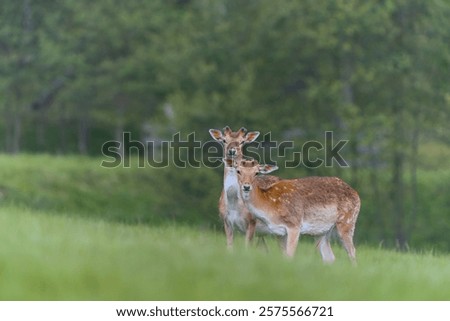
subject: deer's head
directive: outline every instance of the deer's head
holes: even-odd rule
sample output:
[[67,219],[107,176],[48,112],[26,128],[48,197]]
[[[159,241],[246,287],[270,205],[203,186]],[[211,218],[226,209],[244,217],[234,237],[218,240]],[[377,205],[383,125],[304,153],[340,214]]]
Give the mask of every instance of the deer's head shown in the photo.
[[241,189],[242,195],[244,199],[249,199],[249,194],[255,186],[255,180],[257,175],[264,174],[268,174],[278,169],[278,167],[274,165],[267,165],[269,164],[262,165],[258,163],[258,161],[253,159],[249,160],[242,160],[237,164],[236,169],[237,171],[239,184]]
[[243,127],[234,133],[227,125],[222,131],[217,129],[210,129],[209,132],[213,139],[214,139],[222,144],[224,149],[224,158],[230,159],[239,158],[243,156],[242,148],[245,144],[253,142],[260,134],[258,131],[247,132],[247,130]]

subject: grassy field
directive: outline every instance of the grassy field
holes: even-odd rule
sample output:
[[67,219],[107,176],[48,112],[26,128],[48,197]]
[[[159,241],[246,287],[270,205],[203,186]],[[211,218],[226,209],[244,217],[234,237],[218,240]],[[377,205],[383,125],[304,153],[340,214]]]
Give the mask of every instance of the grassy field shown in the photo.
[[359,262],[357,267],[352,267],[340,246],[336,244],[337,262],[331,266],[323,265],[311,241],[302,241],[297,254],[292,261],[282,257],[274,242],[269,242],[269,253],[259,247],[244,249],[241,237],[231,253],[225,249],[223,234],[210,231],[201,231],[190,227],[174,226],[157,227],[145,226],[133,226],[54,215],[15,208],[1,208],[0,216],[0,299],[7,300],[246,300],[450,300],[450,261],[448,256],[436,256],[429,254],[403,254],[361,246],[358,250]]
[[[269,252],[258,246],[245,249],[242,236],[237,238],[234,252],[227,251],[223,231],[177,219],[176,212],[171,220],[162,221],[145,215],[146,211],[157,211],[159,204],[152,187],[139,187],[120,170],[103,173],[97,161],[81,158],[57,159],[45,156],[0,156],[0,300],[450,300],[450,255],[428,253],[400,253],[363,245],[357,245],[358,266],[353,268],[340,244],[333,244],[338,261],[332,266],[323,265],[311,239],[302,239],[295,258],[291,261],[282,256],[274,239],[269,241]],[[144,175],[141,180],[153,179]]]

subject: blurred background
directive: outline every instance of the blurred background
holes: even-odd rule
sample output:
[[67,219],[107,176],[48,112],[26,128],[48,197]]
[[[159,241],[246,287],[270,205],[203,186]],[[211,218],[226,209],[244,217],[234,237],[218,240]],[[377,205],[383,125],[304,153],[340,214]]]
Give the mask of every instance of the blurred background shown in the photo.
[[47,211],[76,213],[129,223],[158,224],[174,222],[221,230],[217,207],[222,181],[222,168],[100,169],[102,144],[110,140],[121,141],[123,132],[131,132],[134,140],[159,142],[172,139],[173,133],[180,132],[182,138],[193,132],[200,141],[210,141],[208,129],[229,126],[236,130],[241,127],[271,134],[275,141],[292,140],[298,146],[309,140],[323,141],[325,131],[333,131],[335,140],[350,140],[340,153],[351,167],[346,168],[332,167],[280,169],[279,175],[286,178],[310,175],[338,175],[361,193],[362,207],[355,237],[358,242],[407,250],[416,249],[450,250],[450,133],[450,2],[446,0],[344,0],[279,0],[151,0],[96,0],[7,0],[0,3],[0,150],[2,154],[0,170],[0,205],[19,204]]

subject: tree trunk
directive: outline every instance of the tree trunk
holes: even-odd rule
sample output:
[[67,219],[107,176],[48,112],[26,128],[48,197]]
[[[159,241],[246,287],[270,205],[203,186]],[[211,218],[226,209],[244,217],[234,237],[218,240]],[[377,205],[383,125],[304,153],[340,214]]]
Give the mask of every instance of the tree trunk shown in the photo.
[[68,123],[65,117],[62,112],[61,112],[58,118],[59,135],[58,148],[58,153],[62,154],[66,154],[67,152],[67,129]]
[[124,100],[124,98],[120,96],[118,96],[116,108],[116,114],[115,135],[116,141],[120,143],[120,145],[119,152],[123,160],[125,155],[124,142],[123,138],[125,127],[125,123],[124,119],[125,115],[125,108],[126,110],[125,103],[121,100]]
[[12,137],[11,146],[11,153],[14,154],[18,154],[20,151],[21,144],[22,130],[22,119],[19,114],[20,113],[15,113],[13,117]]
[[[351,53],[342,53],[340,64],[340,77],[342,88],[342,102],[345,110],[354,108],[354,92],[352,84],[353,70],[353,58]],[[349,145],[352,161],[350,165],[351,167],[351,186],[358,186],[358,159],[359,155],[358,150],[357,130],[358,126],[356,121],[353,119],[348,123],[345,122],[347,115],[345,115],[345,119],[340,126],[346,131],[350,138]]]
[[86,117],[82,117],[79,122],[78,131],[78,150],[80,154],[86,155],[88,152],[88,148],[89,128],[89,122],[87,118]]
[[402,106],[394,106],[393,111],[394,115],[392,145],[393,152],[392,157],[392,184],[391,182],[392,189],[391,194],[394,213],[393,212],[396,247],[400,250],[407,250],[407,243],[405,229],[405,211],[404,207],[405,195],[404,176],[405,150],[404,119],[404,111],[402,110]]
[[48,144],[46,142],[46,134],[48,122],[47,113],[43,110],[38,113],[38,114],[36,118],[37,122],[36,123],[36,146],[39,151],[45,150],[48,148]]
[[[370,186],[372,191],[373,199],[374,204],[382,204],[381,198],[381,194],[379,184],[379,178],[378,167],[380,166],[379,161],[376,156],[377,152],[376,153],[373,143],[370,146],[370,168],[371,166],[370,173]],[[386,211],[381,210],[378,206],[373,214],[375,222],[379,229],[379,234],[380,242],[384,242],[386,238],[386,233],[387,227],[385,216],[386,218]]]
[[414,128],[412,133],[411,150],[411,203],[410,218],[407,233],[408,237],[412,234],[415,228],[416,221],[417,217],[418,197],[417,171],[418,165],[418,159],[420,132],[421,117],[420,112],[415,114]]
[[407,246],[405,230],[404,221],[404,184],[403,177],[404,165],[404,161],[403,154],[397,151],[394,155],[393,160],[392,194],[394,214],[394,229],[395,233],[396,247],[400,250],[406,250]]
[[117,122],[115,128],[115,137],[116,141],[120,143],[119,152],[122,159],[124,158],[124,143],[123,139],[124,129],[120,122]]

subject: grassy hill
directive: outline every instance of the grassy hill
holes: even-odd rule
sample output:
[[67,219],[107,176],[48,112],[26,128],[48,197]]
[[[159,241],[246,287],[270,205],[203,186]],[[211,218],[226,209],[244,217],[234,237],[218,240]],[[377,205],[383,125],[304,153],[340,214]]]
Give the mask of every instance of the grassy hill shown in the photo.
[[[213,171],[201,171],[195,174],[196,180],[189,179],[194,174],[188,170],[178,170],[166,175],[173,175],[173,181],[155,171],[139,169],[102,169],[98,160],[78,157],[57,158],[46,156],[0,156],[0,300],[286,300],[449,300],[450,287],[444,284],[450,279],[450,257],[444,254],[422,253],[400,253],[357,244],[358,266],[352,267],[340,244],[333,244],[338,261],[332,266],[323,265],[313,243],[310,238],[302,238],[296,256],[292,261],[282,257],[275,240],[269,240],[269,252],[256,246],[245,250],[242,237],[238,237],[234,251],[230,252],[225,249],[225,240],[216,216],[215,202],[220,191],[220,174]],[[172,198],[181,190],[189,189],[189,196]],[[169,207],[168,202],[176,203],[181,206]],[[213,196],[205,195],[205,188],[210,191]]]
[[206,169],[184,169],[170,168],[162,169],[140,168],[118,168],[110,169],[101,167],[101,159],[75,156],[69,157],[58,157],[46,155],[26,155],[10,156],[0,155],[0,205],[11,205],[45,211],[52,211],[57,214],[81,216],[132,224],[159,224],[170,221],[185,223],[217,222],[217,202],[220,192],[222,176],[217,171]]

